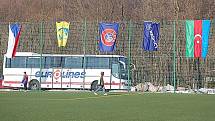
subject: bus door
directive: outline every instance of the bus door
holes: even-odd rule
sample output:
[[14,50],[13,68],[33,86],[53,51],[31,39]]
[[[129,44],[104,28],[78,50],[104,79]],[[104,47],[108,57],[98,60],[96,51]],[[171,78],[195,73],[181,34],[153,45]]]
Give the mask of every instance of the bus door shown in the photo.
[[111,80],[110,89],[120,89],[121,85],[120,73],[119,69],[120,71],[120,68],[119,63],[112,63],[111,69],[112,77],[111,75]]

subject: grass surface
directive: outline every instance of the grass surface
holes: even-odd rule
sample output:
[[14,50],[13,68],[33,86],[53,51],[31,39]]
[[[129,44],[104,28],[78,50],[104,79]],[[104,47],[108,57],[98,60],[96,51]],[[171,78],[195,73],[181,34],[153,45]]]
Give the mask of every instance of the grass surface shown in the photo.
[[215,95],[208,95],[186,94],[151,94],[147,93],[143,94],[131,93],[123,93],[119,94],[115,93],[111,93],[107,96],[100,95],[96,96],[92,93],[63,92],[0,92],[0,121],[215,121]]

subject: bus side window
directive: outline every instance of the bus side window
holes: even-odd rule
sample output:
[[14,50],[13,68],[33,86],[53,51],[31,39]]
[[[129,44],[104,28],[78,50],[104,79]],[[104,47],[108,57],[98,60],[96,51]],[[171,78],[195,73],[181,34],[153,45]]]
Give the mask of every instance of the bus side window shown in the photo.
[[51,68],[52,61],[51,57],[45,57],[45,68]]
[[64,66],[62,67],[67,68],[75,68],[79,69],[83,68],[82,62],[83,64],[82,60],[83,62],[83,57],[65,57],[64,62]]
[[11,68],[26,68],[27,61],[27,57],[22,56],[20,57],[12,58],[11,61]]
[[86,60],[86,68],[91,69],[108,69],[109,67],[109,60],[110,62],[109,58],[103,57],[87,57]]
[[[27,68],[40,68],[40,57],[28,57],[27,62]],[[43,61],[42,64],[43,66]]]
[[61,63],[62,59],[61,57],[55,57],[53,58],[52,67],[61,67],[62,61]]
[[49,57],[45,57],[45,68],[59,68],[60,66],[60,68],[64,66],[64,64],[65,58],[63,57],[57,57],[53,56],[55,57],[49,56],[51,57],[47,56]]

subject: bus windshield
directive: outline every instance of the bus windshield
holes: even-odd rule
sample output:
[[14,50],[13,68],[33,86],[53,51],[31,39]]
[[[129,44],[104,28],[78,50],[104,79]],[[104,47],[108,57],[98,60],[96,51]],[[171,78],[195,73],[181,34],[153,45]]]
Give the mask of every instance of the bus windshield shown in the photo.
[[120,57],[118,61],[116,62],[118,63],[113,63],[112,66],[112,75],[117,78],[122,79],[128,80],[128,68],[127,70],[128,63],[127,58]]
[[125,79],[128,80],[128,72],[126,60],[125,62],[120,61],[120,65],[119,63],[120,67],[120,77],[121,79]]

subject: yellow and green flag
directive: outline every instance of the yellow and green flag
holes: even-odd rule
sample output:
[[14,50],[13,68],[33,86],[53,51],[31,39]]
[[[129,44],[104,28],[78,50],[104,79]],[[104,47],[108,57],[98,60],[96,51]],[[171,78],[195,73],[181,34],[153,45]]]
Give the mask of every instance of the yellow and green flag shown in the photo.
[[67,42],[69,30],[69,27],[70,23],[65,21],[60,21],[62,22],[56,22],[57,34],[58,43],[58,47],[65,47]]

